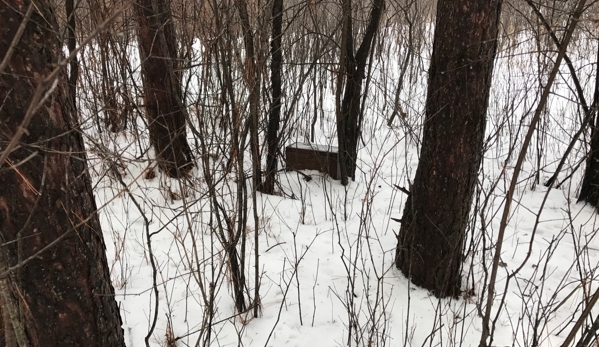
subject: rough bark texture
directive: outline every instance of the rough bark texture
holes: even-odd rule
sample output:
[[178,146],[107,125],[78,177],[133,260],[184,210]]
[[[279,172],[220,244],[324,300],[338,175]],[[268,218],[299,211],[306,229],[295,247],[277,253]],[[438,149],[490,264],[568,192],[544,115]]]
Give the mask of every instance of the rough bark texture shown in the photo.
[[594,117],[594,123],[591,129],[591,134],[590,149],[586,163],[586,167],[578,201],[588,203],[597,208],[599,208],[599,117],[597,117],[597,108],[599,104],[599,47],[598,45],[597,60],[598,63],[596,69],[597,73],[595,83],[592,107],[584,112],[586,117],[591,116],[591,112]]
[[[371,50],[372,42],[377,31],[383,11],[384,0],[374,0],[370,14],[368,25],[358,51],[354,54],[352,19],[350,14],[344,14],[349,17],[346,21],[345,63],[346,85],[343,100],[341,106],[341,116],[338,121],[339,163],[342,184],[346,185],[350,176],[354,181],[357,164],[358,142],[361,131],[362,119],[361,121],[362,82],[365,77],[368,57]],[[346,0],[345,11],[351,13],[352,9],[351,0]]]
[[185,122],[179,73],[177,73],[177,41],[168,0],[137,0],[135,6],[138,19],[138,37],[141,62],[141,71],[144,88],[144,102],[149,123],[150,141],[156,152],[156,156],[161,170],[172,177],[184,177],[193,166],[191,151],[186,138]]
[[578,201],[588,203],[595,207],[599,207],[599,128],[597,124],[592,127],[592,133],[590,145],[590,151],[586,163],[586,167]]
[[281,84],[282,54],[281,46],[282,40],[282,26],[283,0],[273,0],[272,17],[271,57],[271,79],[272,99],[268,123],[267,138],[267,146],[266,173],[262,192],[268,194],[273,194],[275,189],[277,166],[277,156],[279,149],[279,128],[281,109],[281,102],[282,88]]
[[[15,266],[25,260],[31,260],[2,279],[2,309],[15,308],[9,314],[18,341],[25,339],[30,346],[124,346],[120,317],[109,275],[104,243],[88,174],[82,137],[77,129],[77,116],[68,97],[69,88],[64,70],[53,85],[48,98],[35,114],[16,148],[0,166],[0,237],[3,244],[0,250],[0,269],[6,269]],[[24,33],[0,78],[0,148],[5,149],[22,122],[39,81],[49,75],[61,55],[61,47],[54,15],[46,1],[37,1]],[[4,58],[31,0],[7,0],[0,3],[0,56]],[[38,252],[59,238],[63,239],[44,252]]]
[[480,167],[489,93],[491,82],[501,1],[497,0],[439,0],[437,7],[437,20],[432,58],[429,74],[426,114],[419,165],[404,209],[396,254],[396,265],[415,284],[430,290],[438,297],[456,296],[460,294],[462,254],[464,238],[475,185]]

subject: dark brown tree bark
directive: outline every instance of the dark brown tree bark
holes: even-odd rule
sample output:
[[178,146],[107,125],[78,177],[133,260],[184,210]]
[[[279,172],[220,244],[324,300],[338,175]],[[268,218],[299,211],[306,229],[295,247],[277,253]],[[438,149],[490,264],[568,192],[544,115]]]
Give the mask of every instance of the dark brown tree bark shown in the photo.
[[592,132],[590,145],[590,149],[586,163],[586,167],[578,201],[588,203],[595,207],[599,207],[599,129],[597,124],[592,127],[591,133]]
[[186,138],[186,120],[180,81],[180,75],[177,71],[177,41],[170,8],[170,2],[166,0],[136,0],[135,7],[138,19],[138,37],[141,62],[141,71],[144,88],[144,101],[149,124],[150,141],[156,152],[156,156],[160,169],[171,177],[181,178],[186,176],[193,166],[191,151]]
[[439,0],[437,7],[437,18],[429,77],[422,146],[418,168],[404,209],[396,253],[396,265],[414,284],[429,289],[438,297],[456,296],[460,295],[462,252],[468,218],[474,189],[481,163],[488,101],[497,39],[498,26],[501,4],[501,0]]
[[361,120],[362,82],[365,77],[368,57],[370,53],[374,37],[378,29],[384,6],[384,0],[374,0],[369,18],[369,22],[358,50],[354,53],[353,25],[351,16],[352,10],[351,0],[345,0],[344,7],[344,41],[345,54],[342,54],[342,62],[345,66],[342,70],[346,79],[344,95],[341,105],[341,113],[337,120],[341,181],[343,185],[347,185],[349,178],[355,180],[359,136],[361,132],[362,118]]
[[262,192],[268,194],[273,194],[275,187],[277,167],[277,156],[279,148],[279,129],[281,109],[281,100],[282,88],[281,83],[282,53],[281,49],[282,35],[282,26],[283,0],[274,0],[272,10],[271,60],[271,89],[272,97],[266,138],[267,144],[266,173]]
[[[7,63],[0,73],[0,175],[0,297],[4,317],[10,320],[8,337],[18,342],[19,346],[124,346],[123,331],[106,260],[105,247],[87,168],[84,145],[77,122],[77,115],[69,98],[69,88],[64,66],[50,77],[61,56],[61,44],[54,14],[46,1],[8,0],[0,3],[0,53]],[[31,14],[20,39],[15,39],[28,8]],[[15,43],[10,55],[11,40]]]
[[[69,52],[75,51],[76,47],[76,20],[75,7],[74,0],[65,0],[65,9],[67,17],[67,44]],[[69,67],[70,69],[68,78],[69,90],[69,98],[72,102],[75,109],[76,109],[76,105],[75,101],[77,86],[78,74],[79,66],[76,55],[70,62]]]
[[[599,208],[599,119],[597,116],[597,108],[599,104],[599,75],[596,75],[593,102],[591,108],[585,110],[585,117],[594,117],[594,122],[592,122],[590,148],[586,163],[586,167],[578,201],[588,203],[597,208]],[[597,53],[597,61],[599,62],[599,50]],[[597,67],[597,71],[599,74],[599,65]]]

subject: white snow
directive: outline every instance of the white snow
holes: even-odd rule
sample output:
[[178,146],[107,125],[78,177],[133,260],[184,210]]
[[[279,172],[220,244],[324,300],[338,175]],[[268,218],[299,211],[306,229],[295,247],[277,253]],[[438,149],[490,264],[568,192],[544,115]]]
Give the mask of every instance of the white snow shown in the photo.
[[[530,67],[536,64],[531,47],[501,51],[496,66],[487,127],[488,140],[473,209],[463,273],[464,296],[458,299],[437,299],[425,290],[413,286],[393,265],[399,224],[389,218],[401,218],[406,196],[393,186],[406,187],[415,174],[426,87],[426,70],[415,71],[413,85],[406,86],[401,99],[408,116],[403,126],[386,127],[398,71],[381,64],[399,64],[401,53],[374,62],[376,84],[369,92],[356,180],[347,187],[317,172],[309,172],[314,179],[308,182],[296,172],[279,172],[280,196],[256,195],[260,229],[254,231],[250,190],[248,194],[248,217],[245,273],[249,293],[254,292],[254,234],[259,232],[260,316],[256,318],[250,313],[236,314],[224,251],[212,227],[217,224],[210,210],[207,187],[200,160],[190,180],[175,181],[159,175],[151,180],[143,178],[149,164],[139,145],[147,146],[147,134],[139,142],[130,134],[108,135],[89,130],[88,149],[102,145],[123,157],[121,172],[131,197],[113,174],[106,174],[108,165],[92,148],[89,155],[108,256],[128,346],[143,346],[156,310],[150,256],[155,256],[159,297],[157,325],[149,340],[151,346],[166,346],[169,325],[178,346],[346,346],[349,339],[352,346],[478,346],[486,287],[506,192],[522,137],[537,101],[538,81]],[[599,250],[595,210],[576,203],[577,189],[585,163],[563,187],[549,191],[541,183],[551,175],[579,122],[565,68],[541,126],[546,136],[532,145],[515,197],[503,249],[493,314],[496,324],[494,346],[530,346],[536,331],[541,346],[560,345],[582,310],[581,302],[595,291]],[[235,176],[223,173],[217,149],[210,161],[217,184],[218,200],[234,223],[237,204]],[[324,121],[317,125],[316,143],[335,145],[333,91],[325,87]],[[216,299],[209,342],[205,319],[206,309],[203,297],[214,290]],[[580,144],[559,178],[564,179],[585,153]],[[306,141],[299,121],[287,143]],[[538,151],[542,154],[540,184],[533,185]],[[581,73],[592,74],[591,68],[578,56]],[[309,85],[300,104],[310,105]],[[146,229],[151,235],[152,249],[148,248]],[[383,94],[383,79],[391,95]],[[247,154],[246,174],[252,174]],[[515,146],[515,153],[508,159],[509,148]],[[198,154],[192,134],[189,140]],[[140,120],[140,134],[145,131]],[[131,196],[140,204],[140,211]]]

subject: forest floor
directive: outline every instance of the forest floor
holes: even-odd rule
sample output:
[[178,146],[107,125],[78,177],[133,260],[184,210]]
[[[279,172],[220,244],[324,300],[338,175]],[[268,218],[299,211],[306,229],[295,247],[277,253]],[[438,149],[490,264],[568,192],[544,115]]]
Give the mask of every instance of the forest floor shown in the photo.
[[[536,81],[517,72],[527,69],[514,63],[515,53],[498,60],[490,106],[485,158],[473,204],[465,252],[462,297],[455,299],[437,299],[425,290],[414,286],[393,266],[399,225],[392,218],[400,219],[406,197],[396,186],[408,187],[418,164],[418,137],[427,72],[421,72],[420,84],[403,94],[408,117],[401,126],[387,127],[386,97],[374,89],[367,105],[356,180],[345,187],[319,171],[279,172],[279,195],[257,195],[260,300],[259,317],[253,318],[253,311],[237,315],[231,292],[232,284],[222,247],[214,232],[215,219],[200,165],[187,180],[176,181],[162,176],[147,177],[147,136],[138,138],[129,132],[112,135],[89,132],[90,138],[120,155],[119,170],[122,182],[107,170],[107,161],[91,151],[89,155],[113,283],[116,289],[128,346],[143,346],[156,316],[156,326],[148,340],[150,346],[449,346],[476,346],[479,342],[490,269],[514,158],[519,151],[522,135],[527,129],[527,116],[535,105]],[[590,296],[597,288],[599,252],[596,211],[575,202],[582,167],[558,189],[547,190],[542,183],[552,174],[576,124],[566,97],[553,97],[538,139],[531,149],[516,192],[503,247],[493,313],[493,346],[558,346],[566,337]],[[245,254],[246,292],[253,295],[255,283],[255,232],[249,186]],[[230,217],[220,221],[236,223],[238,216],[235,176],[223,173],[216,186],[219,202]],[[331,91],[323,107],[324,117],[317,128],[316,143],[336,145]],[[206,300],[212,290],[216,298],[209,336],[206,330]],[[560,178],[564,180],[581,157],[582,149],[573,156]],[[306,139],[299,130],[290,134],[287,144]],[[153,282],[152,256],[156,267],[156,286]],[[217,154],[213,154],[214,169],[219,167]],[[558,89],[567,90],[566,79]]]

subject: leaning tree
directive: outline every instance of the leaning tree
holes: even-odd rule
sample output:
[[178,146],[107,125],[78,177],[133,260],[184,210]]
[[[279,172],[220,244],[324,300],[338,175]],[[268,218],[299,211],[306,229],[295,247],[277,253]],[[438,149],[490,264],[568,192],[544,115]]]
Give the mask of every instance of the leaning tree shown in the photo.
[[488,101],[496,46],[501,4],[502,0],[439,0],[429,76],[422,146],[417,171],[406,202],[400,228],[396,253],[396,266],[415,284],[431,290],[437,297],[456,296],[460,294],[462,251],[473,193],[481,163]]
[[3,331],[2,342],[9,346],[125,346],[119,312],[110,278],[103,239],[87,167],[84,145],[73,103],[70,99],[65,70],[66,63],[58,63],[62,58],[62,45],[56,19],[49,3],[43,0],[5,0],[0,3],[0,137],[0,276],[0,306],[2,310]]

